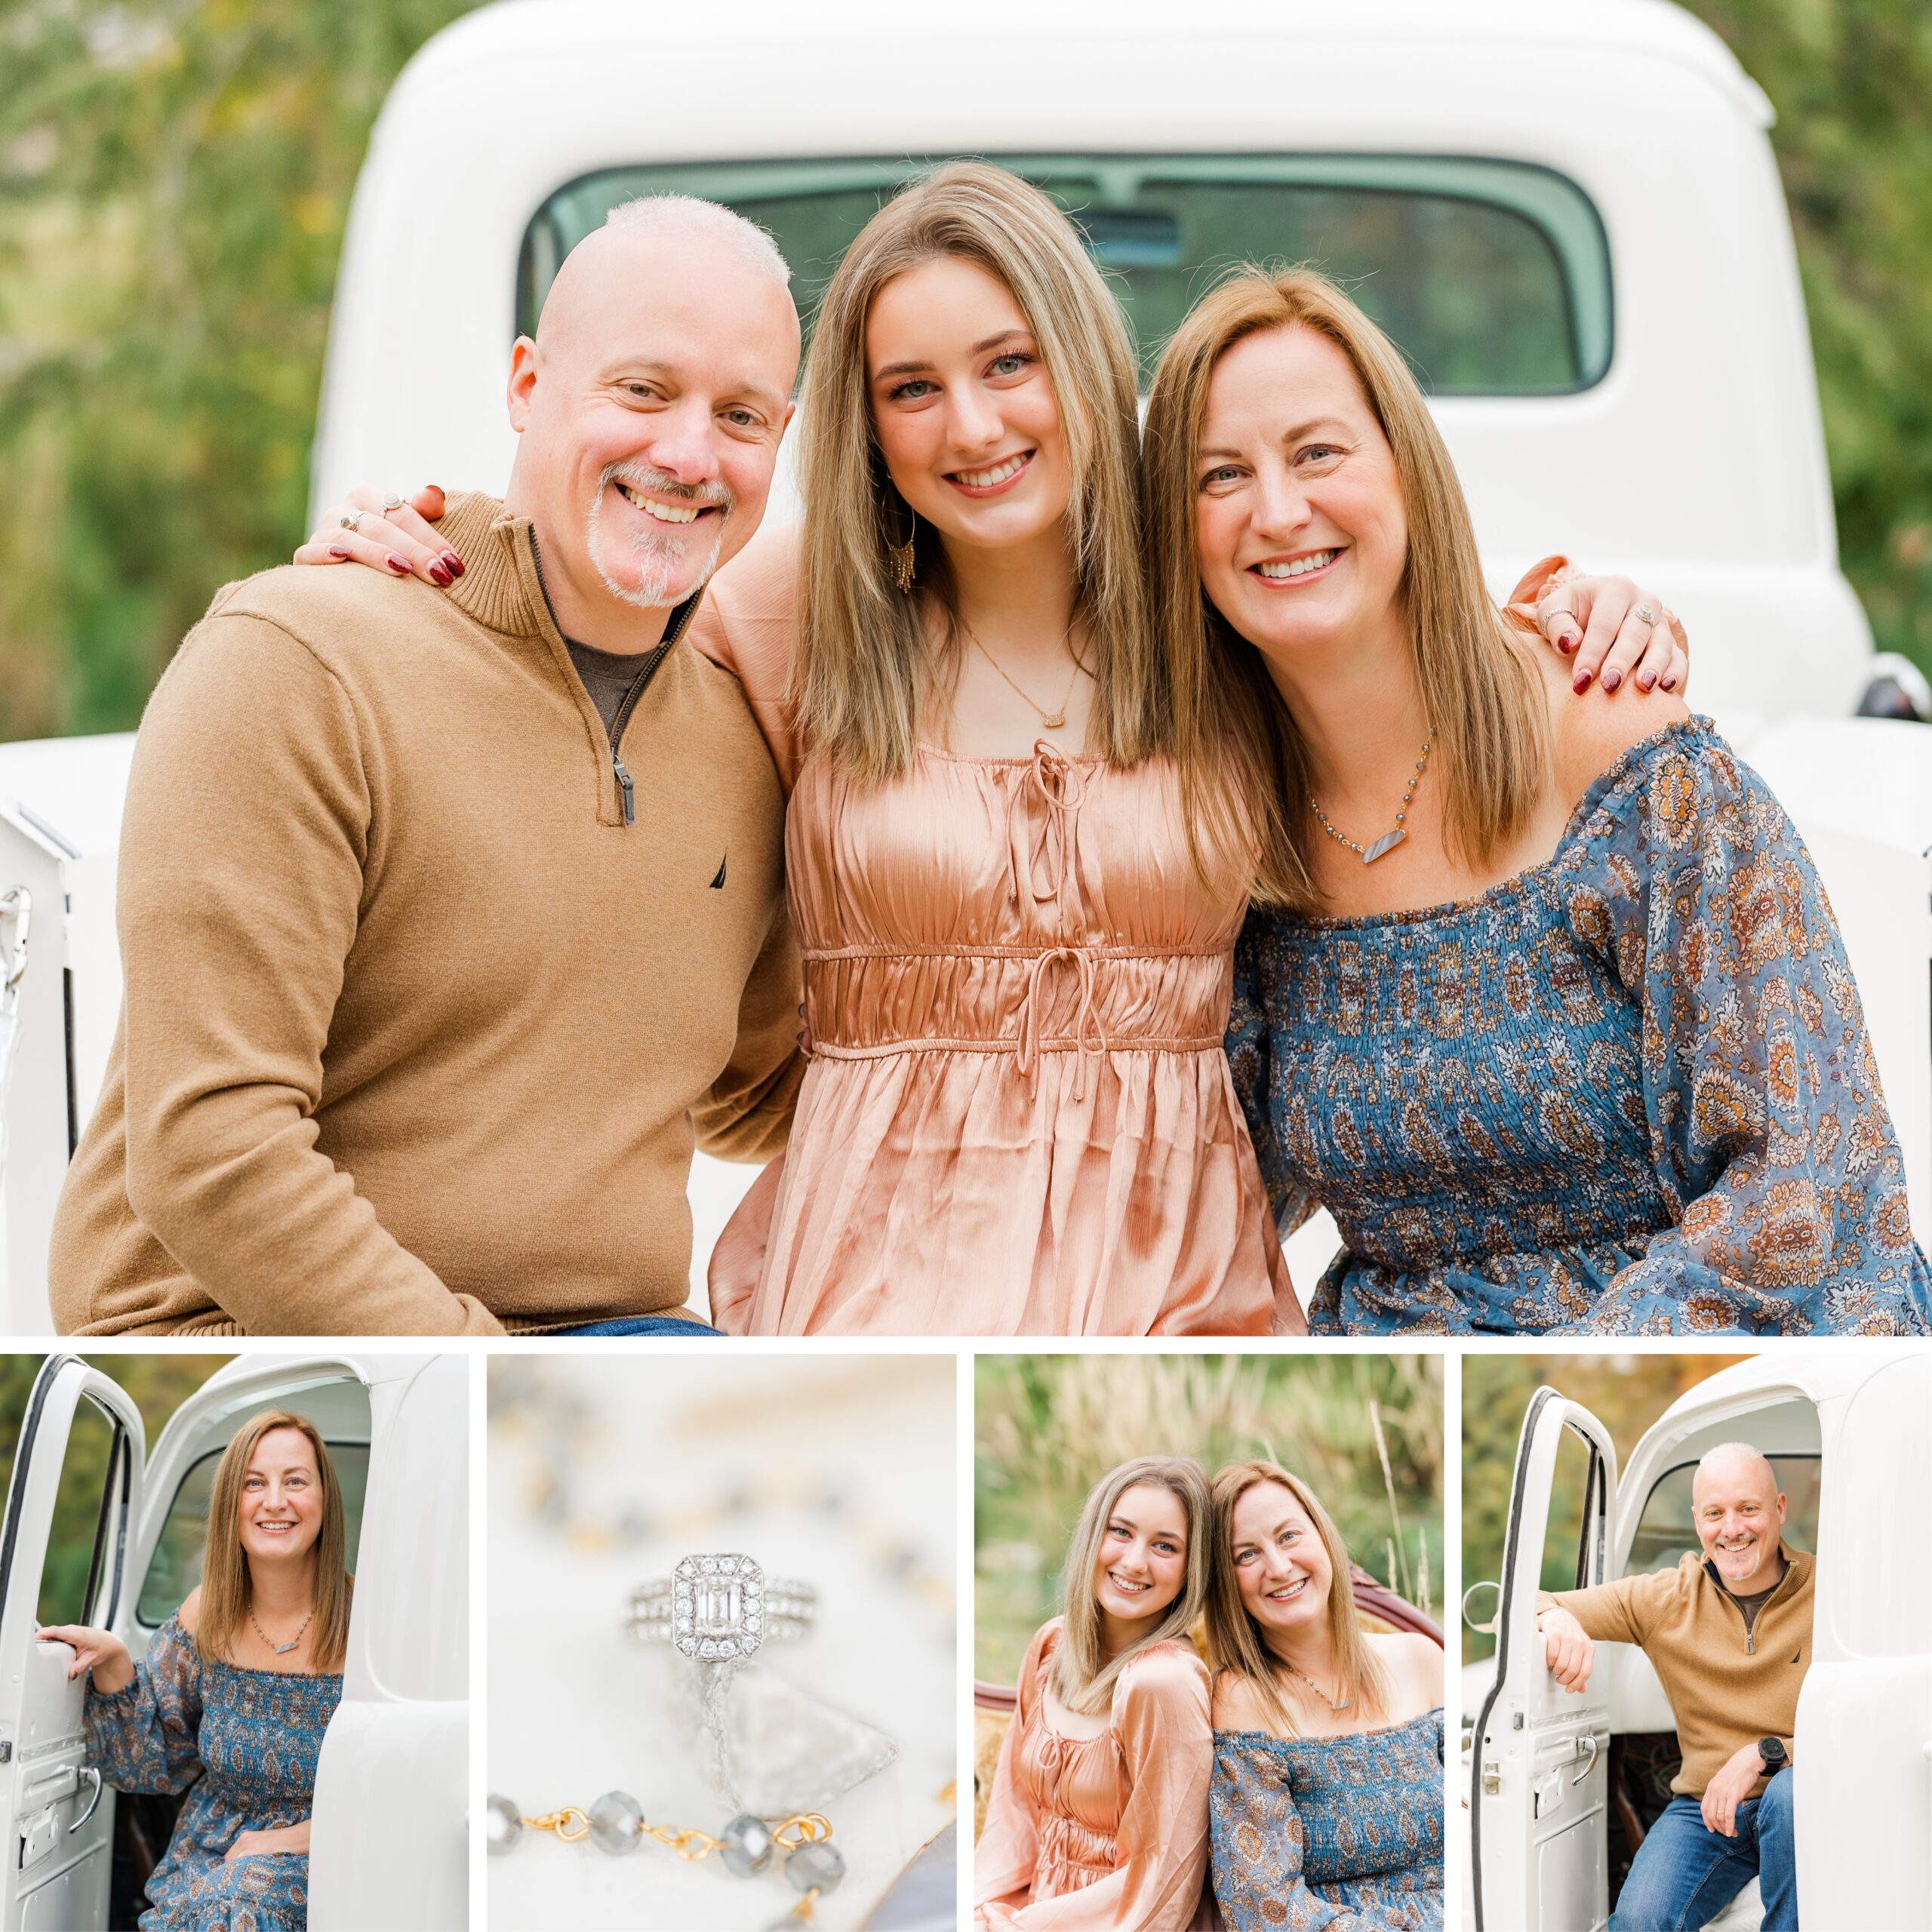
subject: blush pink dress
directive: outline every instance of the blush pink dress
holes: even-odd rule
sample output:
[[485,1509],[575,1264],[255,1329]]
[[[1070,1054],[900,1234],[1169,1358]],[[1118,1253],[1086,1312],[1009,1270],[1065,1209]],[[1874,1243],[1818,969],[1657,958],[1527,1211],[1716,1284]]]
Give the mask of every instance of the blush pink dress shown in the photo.
[[974,1858],[974,1932],[1197,1932],[1214,1922],[1208,1889],[1213,1743],[1208,1671],[1190,1646],[1177,1641],[1155,1645],[1128,1662],[1115,1684],[1106,1728],[1091,1738],[1072,1738],[1057,1730],[1046,1706],[1048,1686],[1064,1620],[1056,1618],[1037,1633],[1021,1671],[1016,1710],[1001,1749]]
[[1159,761],[1124,770],[1040,744],[1029,758],[966,758],[923,746],[907,774],[880,786],[857,786],[790,740],[780,700],[791,656],[794,546],[782,537],[755,546],[722,574],[691,635],[743,681],[792,794],[786,825],[787,892],[804,961],[804,1014],[811,1057],[786,1154],[756,1182],[715,1250],[709,1278],[713,1321],[734,1334],[1258,1334],[1302,1328],[1223,1047],[1242,903],[1209,891],[1191,861],[1175,774]]

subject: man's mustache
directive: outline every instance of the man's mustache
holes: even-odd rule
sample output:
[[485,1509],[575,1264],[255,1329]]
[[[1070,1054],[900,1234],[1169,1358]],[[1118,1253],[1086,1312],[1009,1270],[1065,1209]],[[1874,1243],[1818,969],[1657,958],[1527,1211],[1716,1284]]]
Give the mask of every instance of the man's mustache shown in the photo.
[[728,486],[718,481],[694,485],[685,484],[660,469],[633,462],[607,464],[600,478],[599,491],[615,481],[635,489],[647,490],[667,500],[717,508],[728,518],[736,508],[735,496]]

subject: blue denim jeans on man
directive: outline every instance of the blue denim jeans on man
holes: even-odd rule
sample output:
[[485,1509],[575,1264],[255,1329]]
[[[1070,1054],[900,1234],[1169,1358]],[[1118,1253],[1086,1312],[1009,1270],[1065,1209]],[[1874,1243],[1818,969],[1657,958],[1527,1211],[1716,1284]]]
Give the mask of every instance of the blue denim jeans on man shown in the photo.
[[1716,1916],[1755,1875],[1759,1880],[1763,1909],[1761,1932],[1798,1932],[1793,1815],[1793,1771],[1788,1768],[1771,1780],[1762,1797],[1739,1805],[1734,1838],[1712,1832],[1703,1823],[1697,1798],[1675,1797],[1647,1832],[1618,1898],[1610,1932],[1694,1932]]

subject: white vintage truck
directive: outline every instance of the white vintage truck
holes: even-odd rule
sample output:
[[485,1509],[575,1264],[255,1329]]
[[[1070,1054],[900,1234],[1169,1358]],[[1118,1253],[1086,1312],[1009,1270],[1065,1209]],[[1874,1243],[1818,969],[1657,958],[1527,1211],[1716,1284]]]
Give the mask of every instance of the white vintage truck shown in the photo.
[[[1875,676],[1869,627],[1841,571],[1806,319],[1763,95],[1713,34],[1663,0],[1359,0],[1347,6],[1239,0],[1179,14],[1163,0],[1039,0],[1008,13],[891,0],[746,0],[722,15],[595,0],[506,0],[466,16],[426,45],[398,80],[375,129],[344,247],[313,457],[318,509],[355,480],[500,488],[514,447],[503,402],[508,356],[567,251],[626,196],[673,189],[724,200],[771,227],[792,261],[806,308],[881,193],[927,161],[968,153],[1004,160],[1047,186],[1076,214],[1150,352],[1219,266],[1247,257],[1309,260],[1346,278],[1415,358],[1466,483],[1493,584],[1555,548],[1636,576],[1681,611],[1694,641],[1692,694],[1776,788],[1807,838],[1845,931],[1909,1164],[1917,1225],[1932,1228],[1932,728],[1902,718],[1855,715]],[[0,943],[18,934],[0,1327],[46,1329],[42,1263],[54,1189],[99,1084],[118,1004],[112,866],[130,741],[125,737],[1,748]],[[710,1240],[749,1175],[699,1163],[694,1300]],[[1291,1248],[1297,1279],[1311,1281],[1334,1238],[1322,1217]],[[787,481],[770,515],[796,515]]]
[[[1699,1544],[1690,1512],[1690,1478],[1700,1455],[1719,1443],[1743,1439],[1767,1454],[1788,1500],[1787,1540],[1817,1558],[1813,1653],[1800,1696],[1792,1753],[1799,1922],[1817,1932],[1922,1932],[1932,1924],[1932,1551],[1925,1498],[1932,1494],[1932,1348],[1841,1341],[1777,1344],[1755,1360],[1721,1370],[1678,1398],[1640,1441],[1620,1475],[1615,1445],[1600,1420],[1555,1388],[1539,1389],[1527,1407],[1514,1468],[1502,1577],[1472,1583],[1463,1600],[1465,1620],[1496,1638],[1495,1657],[1464,1672],[1462,1776],[1451,1798],[1466,1857],[1464,1932],[1599,1932],[1614,1904],[1616,1886],[1676,1769],[1675,1724],[1654,1668],[1634,1646],[1604,1643],[1584,1693],[1566,1692],[1549,1673],[1536,1623],[1536,1594],[1560,1564],[1565,1589],[1670,1567]],[[1761,1918],[1755,1881],[1712,1924],[1713,1932],[1754,1932]],[[1560,1470],[1564,1491],[1583,1497],[1580,1523],[1552,1521]]]
[[[342,1698],[324,1734],[313,1808],[308,1924],[312,1932],[458,1932],[467,1926],[469,1734],[468,1358],[357,1354],[254,1355],[226,1364],[170,1417],[150,1452],[137,1405],[107,1372],[69,1355],[48,1356],[29,1395],[0,1530],[0,1932],[131,1932],[133,1918],[110,1909],[110,1875],[118,1868],[124,1890],[137,1888],[166,1845],[175,1800],[118,1798],[85,1763],[85,1680],[69,1682],[72,1648],[35,1638],[41,1623],[85,1623],[114,1629],[137,1659],[199,1579],[202,1538],[216,1463],[232,1435],[254,1414],[286,1407],[316,1422],[339,1470],[348,1515],[347,1563],[356,1580]],[[68,1524],[84,1514],[97,1525],[84,1588],[57,1580],[48,1562],[56,1515]]]

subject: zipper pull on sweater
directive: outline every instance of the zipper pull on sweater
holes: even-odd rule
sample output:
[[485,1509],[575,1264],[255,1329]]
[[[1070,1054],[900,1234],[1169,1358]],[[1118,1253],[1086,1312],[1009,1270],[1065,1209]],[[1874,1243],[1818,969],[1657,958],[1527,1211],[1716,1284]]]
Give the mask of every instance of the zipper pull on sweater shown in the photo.
[[634,785],[632,776],[621,759],[614,750],[613,766],[618,783],[621,789],[623,823],[628,827],[635,823]]

